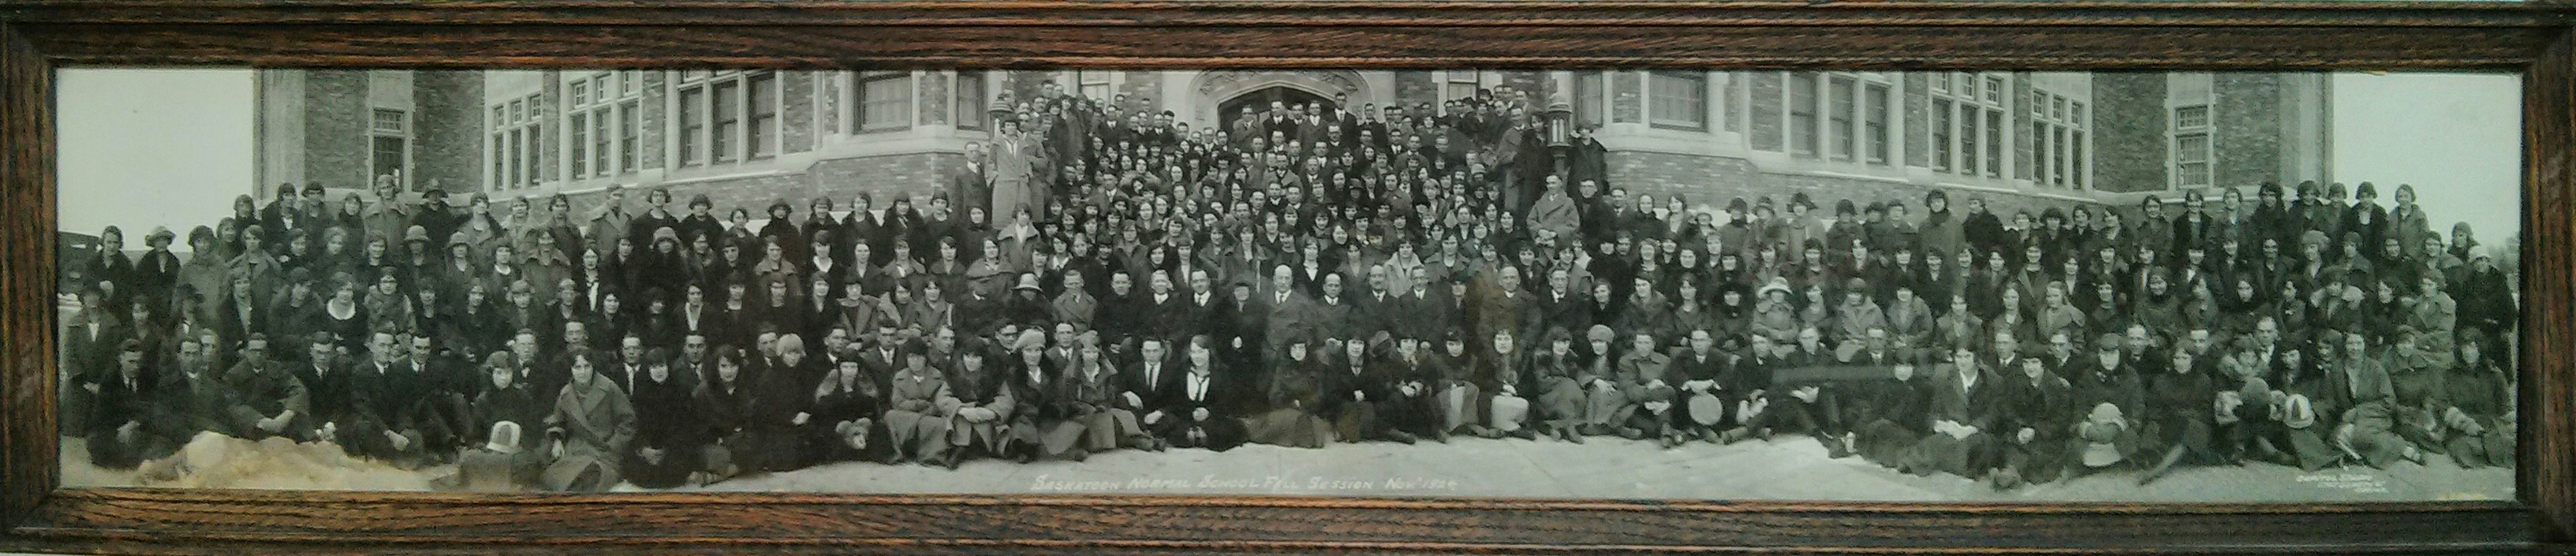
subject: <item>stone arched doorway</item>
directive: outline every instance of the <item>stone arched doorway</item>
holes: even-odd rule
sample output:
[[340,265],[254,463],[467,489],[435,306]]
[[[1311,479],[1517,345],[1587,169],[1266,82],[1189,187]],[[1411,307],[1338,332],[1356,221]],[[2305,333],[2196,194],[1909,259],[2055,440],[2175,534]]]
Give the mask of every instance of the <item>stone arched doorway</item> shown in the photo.
[[[1295,71],[1249,70],[1204,71],[1193,79],[1189,91],[1197,96],[1197,109],[1187,116],[1194,121],[1209,123],[1230,122],[1233,117],[1239,116],[1238,98],[1254,94],[1270,94],[1264,90],[1278,88],[1310,94],[1324,101],[1327,109],[1331,107],[1334,95],[1343,95],[1351,107],[1377,101],[1359,72],[1346,70]],[[1267,99],[1260,108],[1266,110]],[[1219,108],[1225,109],[1221,118]]]
[[1281,85],[1247,91],[1224,100],[1218,107],[1219,129],[1232,129],[1245,114],[1244,109],[1249,108],[1254,118],[1267,119],[1267,113],[1275,103],[1293,111],[1306,104],[1316,104],[1320,110],[1328,111],[1336,107],[1331,99],[1300,88]]

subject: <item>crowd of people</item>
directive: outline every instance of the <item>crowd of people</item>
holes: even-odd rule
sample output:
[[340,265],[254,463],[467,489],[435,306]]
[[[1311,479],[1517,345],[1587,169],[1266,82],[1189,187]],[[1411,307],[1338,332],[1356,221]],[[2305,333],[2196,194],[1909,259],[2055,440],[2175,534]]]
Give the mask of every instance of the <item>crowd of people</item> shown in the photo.
[[1223,129],[1194,129],[1127,97],[1084,99],[1045,83],[939,184],[857,184],[858,194],[720,207],[702,194],[677,203],[671,188],[608,188],[578,216],[565,195],[453,203],[435,188],[411,202],[388,180],[332,203],[320,182],[236,200],[231,217],[186,233],[187,256],[172,253],[173,231],[152,230],[138,260],[109,227],[95,256],[63,262],[78,311],[64,321],[65,434],[84,438],[90,462],[116,469],[163,457],[201,433],[333,443],[354,456],[414,467],[454,463],[462,476],[512,488],[598,491],[620,482],[658,489],[846,461],[954,466],[969,458],[1078,460],[1098,452],[1495,439],[1719,444],[1797,437],[1904,472],[1953,474],[2006,488],[2116,470],[2146,482],[2181,465],[2389,466],[2440,455],[2468,467],[2513,464],[2515,279],[2482,250],[2465,222],[2438,234],[2407,185],[2381,206],[2375,184],[2243,184],[2118,205],[2072,204],[2009,214],[1935,187],[1918,199],[1834,199],[1829,214],[1807,195],[1731,197],[1726,183],[1660,198],[1607,179],[1603,147],[1578,129],[1571,146],[1551,150],[1526,93],[1502,86],[1435,106],[1252,106]]

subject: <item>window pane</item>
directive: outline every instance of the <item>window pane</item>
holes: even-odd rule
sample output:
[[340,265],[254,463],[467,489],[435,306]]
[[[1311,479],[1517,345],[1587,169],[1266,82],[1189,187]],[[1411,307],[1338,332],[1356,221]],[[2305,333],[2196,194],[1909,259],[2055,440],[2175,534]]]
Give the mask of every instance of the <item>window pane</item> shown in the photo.
[[737,81],[726,81],[715,84],[711,96],[713,107],[712,112],[714,125],[709,139],[710,158],[716,162],[735,160],[735,148],[739,141],[741,110],[741,83]]
[[2069,185],[2075,187],[2086,187],[2085,170],[2086,166],[2085,133],[2079,130],[2070,133],[2069,144]]
[[388,176],[396,176],[403,181],[409,181],[405,171],[406,138],[391,136],[377,136],[372,138],[372,175],[377,177]]
[[383,109],[375,109],[372,113],[372,129],[377,132],[401,134],[405,132],[407,120],[406,114],[403,110]]
[[1855,83],[1849,78],[1835,78],[1831,83],[1829,109],[1829,115],[1831,123],[1829,133],[1832,138],[1833,157],[1840,160],[1850,160],[1854,157],[1856,148],[1853,128]]
[[775,155],[778,134],[775,128],[777,117],[777,103],[778,87],[775,73],[764,73],[751,77],[748,104],[750,108],[749,143],[749,157],[755,158]]
[[860,91],[861,103],[861,122],[858,128],[864,130],[900,129],[908,127],[912,113],[911,103],[912,84],[909,72],[886,72],[866,77]]
[[2084,124],[2086,114],[2083,102],[2071,102],[2069,110],[2069,121],[2080,126]]
[[1889,88],[1883,85],[1871,85],[1866,89],[1865,108],[1865,139],[1867,146],[1868,161],[1872,163],[1887,163],[1889,149],[1888,132],[1889,110],[1888,104]]
[[1961,153],[1959,167],[1963,173],[1974,175],[1978,173],[1980,159],[1978,155],[1981,151],[1979,145],[1982,135],[1979,129],[1982,118],[1978,115],[1980,111],[1964,103],[1960,108],[1960,149]]
[[612,138],[615,136],[611,126],[612,110],[603,108],[592,115],[593,139],[593,172],[601,176],[612,172],[611,155],[613,148]]
[[[2033,122],[2030,129],[2033,134],[2034,147],[2033,152],[2044,161],[2052,157],[2051,152],[2052,144],[2048,142],[2050,125],[2045,122]],[[2036,183],[2046,183],[2050,177],[2050,167],[2044,162],[2034,166],[2034,173],[2030,178]]]
[[525,183],[527,170],[523,163],[524,159],[519,153],[523,150],[524,130],[513,130],[510,132],[509,145],[507,155],[511,163],[509,183],[515,186]]
[[576,177],[588,174],[589,148],[588,144],[589,130],[588,114],[576,113],[569,116],[567,143],[568,150],[567,159],[570,166],[570,173]]
[[1936,100],[1932,101],[1930,146],[1932,152],[1931,165],[1934,169],[1946,171],[1951,168],[1953,159],[1952,132],[1955,123],[1953,105],[1950,100]]
[[704,161],[703,155],[700,151],[704,141],[702,134],[706,124],[705,113],[705,89],[696,87],[682,90],[680,97],[680,134],[678,142],[680,165],[684,166],[700,164]]
[[1706,75],[1698,72],[1655,72],[1649,75],[1652,81],[1650,122],[1656,125],[1692,129],[1706,129]]
[[966,70],[957,74],[955,90],[956,126],[962,129],[983,129],[986,124],[988,103],[986,99],[984,73]]
[[2068,156],[2064,147],[2067,143],[2067,136],[2065,128],[2055,128],[2050,131],[2051,147],[2049,152],[2053,155],[2048,158],[2050,165],[2051,183],[2060,186],[2067,185],[2066,173]]
[[577,106],[584,105],[589,102],[588,88],[586,80],[571,82],[567,88],[567,95],[570,100],[570,104]]
[[1817,153],[1819,125],[1815,111],[1818,98],[1816,75],[1809,73],[1794,73],[1790,78],[1789,118],[1790,122],[1790,147],[1793,154],[1813,156]]
[[1984,98],[1987,103],[2000,104],[2002,93],[2004,89],[2004,81],[1999,77],[1987,77],[1985,83]]
[[618,136],[618,151],[619,169],[624,172],[633,172],[638,168],[639,128],[639,103],[635,101],[628,101],[620,106],[618,113],[620,132]]
[[2174,124],[2176,128],[2181,129],[2200,128],[2209,126],[2209,106],[2202,105],[2200,106],[2188,106],[2175,108]]
[[1603,73],[1598,71],[1575,72],[1574,91],[1572,100],[1574,112],[1573,121],[1579,126],[1599,126],[1602,122],[1603,103],[1605,86]]
[[1987,152],[1987,158],[1985,168],[1989,176],[2001,177],[2001,164],[2004,141],[2002,136],[2003,130],[2002,112],[1998,110],[1989,110],[1985,112],[1987,120],[1985,127],[1988,134],[1986,142]]

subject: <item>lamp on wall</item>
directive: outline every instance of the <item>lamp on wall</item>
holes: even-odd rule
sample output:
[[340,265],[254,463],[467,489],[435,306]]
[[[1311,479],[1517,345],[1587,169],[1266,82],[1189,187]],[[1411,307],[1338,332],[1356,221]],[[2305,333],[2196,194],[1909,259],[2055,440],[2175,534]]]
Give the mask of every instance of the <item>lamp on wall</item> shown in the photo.
[[1548,146],[1560,152],[1570,148],[1570,137],[1572,109],[1570,102],[1562,91],[1556,91],[1550,94],[1550,101],[1544,112],[1546,138]]
[[1001,122],[1008,121],[1014,114],[1008,92],[996,96],[986,109],[987,115],[987,125],[994,129],[998,130]]

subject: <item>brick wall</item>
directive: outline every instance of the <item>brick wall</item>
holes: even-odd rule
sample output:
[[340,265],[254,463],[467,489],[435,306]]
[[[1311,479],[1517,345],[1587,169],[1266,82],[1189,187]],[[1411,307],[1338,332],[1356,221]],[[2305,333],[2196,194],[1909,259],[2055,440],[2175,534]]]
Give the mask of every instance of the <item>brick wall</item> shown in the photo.
[[532,116],[539,124],[530,128],[530,140],[532,145],[537,145],[539,164],[535,170],[540,182],[564,179],[561,167],[561,150],[550,146],[557,145],[556,128],[552,123],[564,113],[559,103],[565,98],[562,90],[563,84],[558,70],[546,70],[544,74],[542,87],[543,94],[528,106]]
[[317,70],[309,71],[306,78],[305,145],[305,176],[307,181],[319,181],[330,188],[366,188],[372,184],[368,176],[367,105],[368,75],[365,70]]
[[1908,166],[1929,167],[1930,123],[1929,95],[1927,74],[1916,72],[1902,73],[1902,91],[1897,101],[1902,103],[1901,112],[1904,125],[1903,129],[1904,145],[1903,160]]
[[1748,125],[1748,140],[1753,149],[1779,151],[1784,141],[1783,132],[1783,76],[1780,72],[1759,71],[1739,74],[1750,79],[1748,112],[1751,119]]
[[482,128],[484,106],[482,73],[470,71],[422,71],[415,73],[415,99],[416,111],[413,150],[415,184],[425,190],[433,180],[449,192],[478,192],[484,158]]
[[1634,123],[1643,121],[1643,72],[1621,71],[1606,72],[1605,79],[1610,89],[1612,112],[1612,121],[1616,123]]
[[781,71],[780,84],[783,100],[780,113],[781,124],[781,147],[784,152],[797,153],[811,150],[814,142],[815,73],[806,71]]
[[829,195],[836,199],[847,199],[862,191],[873,193],[881,207],[891,195],[931,194],[944,189],[942,178],[963,166],[963,155],[956,153],[918,153],[831,160],[818,163],[806,173],[815,192]]
[[640,107],[643,116],[639,124],[640,131],[638,164],[640,168],[660,168],[664,166],[666,138],[665,127],[669,117],[667,109],[668,100],[664,85],[667,72],[655,71],[644,71]]
[[[1636,193],[1648,193],[1660,199],[1683,194],[1690,204],[1724,208],[1732,198],[1744,198],[1749,205],[1766,196],[1783,205],[1796,193],[1806,193],[1829,215],[1835,200],[1850,199],[1861,206],[1876,201],[1898,200],[1906,203],[1918,219],[1922,214],[1922,200],[1930,187],[1915,184],[1819,176],[1765,173],[1758,171],[1749,161],[1728,157],[1625,151],[1609,154],[1610,183]],[[1954,201],[1964,194],[1981,195],[1997,214],[2008,216],[2019,209],[2035,212],[2052,207],[2072,207],[2076,202],[2004,193],[1953,193]]]
[[1161,76],[1163,72],[1155,71],[1127,71],[1117,92],[1128,95],[1134,108],[1156,113],[1166,110],[1171,104],[1163,93]]
[[950,92],[950,80],[953,76],[941,71],[925,71],[917,75],[916,111],[918,115],[916,122],[920,125],[946,125],[950,118],[949,108],[952,102]]
[[2031,82],[2030,74],[2026,72],[2014,72],[2011,78],[2010,93],[2014,103],[2007,108],[2005,118],[2007,134],[2013,138],[2014,176],[2028,178],[2035,175],[2036,137],[2031,133],[2032,123],[2030,112],[2034,99],[2035,90]]
[[1548,71],[1502,71],[1501,76],[1502,83],[1526,94],[1533,114],[1545,109],[1554,90],[1553,83],[1548,77]]
[[2213,73],[2215,133],[2213,185],[2248,186],[2279,179],[2283,167],[2280,131],[2281,82],[2278,75],[2228,72]]
[[2128,192],[2165,189],[2168,182],[2165,101],[2167,78],[2161,73],[2106,72],[2094,74],[2093,153],[2095,188],[2106,191]]
[[840,100],[842,93],[842,81],[836,72],[816,72],[810,77],[818,82],[818,92],[814,100],[815,109],[822,134],[834,134],[840,132]]
[[1395,79],[1395,95],[1398,102],[1409,112],[1414,107],[1423,103],[1429,103],[1436,107],[1439,101],[1437,88],[1429,71],[1395,71],[1394,75]]

